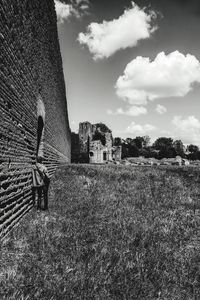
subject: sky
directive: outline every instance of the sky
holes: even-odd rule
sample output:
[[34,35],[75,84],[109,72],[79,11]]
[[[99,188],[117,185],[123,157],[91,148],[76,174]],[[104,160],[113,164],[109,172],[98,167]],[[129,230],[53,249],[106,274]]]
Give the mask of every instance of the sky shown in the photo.
[[103,122],[112,130],[114,136],[123,138],[150,135],[152,143],[156,138],[164,136],[182,140],[186,144],[193,144],[200,145],[200,40],[199,36],[200,30],[200,0],[137,0],[133,1],[125,0],[73,0],[69,3],[55,0],[57,15],[57,23],[65,78],[70,124],[72,131],[77,131],[79,122],[88,121],[92,123]]

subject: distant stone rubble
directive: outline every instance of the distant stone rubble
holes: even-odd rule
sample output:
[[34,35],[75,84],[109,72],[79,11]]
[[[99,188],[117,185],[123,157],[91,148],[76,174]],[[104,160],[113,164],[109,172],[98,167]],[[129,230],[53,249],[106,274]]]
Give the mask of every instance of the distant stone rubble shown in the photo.
[[121,164],[125,165],[142,166],[186,166],[190,165],[190,161],[186,159],[184,159],[179,156],[178,156],[174,158],[164,158],[160,160],[154,158],[136,157],[124,158],[126,159],[121,160]]

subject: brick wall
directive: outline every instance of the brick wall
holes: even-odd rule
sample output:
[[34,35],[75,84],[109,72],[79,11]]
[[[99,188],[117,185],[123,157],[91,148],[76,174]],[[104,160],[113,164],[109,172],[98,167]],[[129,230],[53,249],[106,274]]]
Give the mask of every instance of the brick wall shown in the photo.
[[32,199],[31,190],[32,178],[31,173],[37,151],[45,156],[45,163],[51,175],[52,175],[58,165],[70,162],[70,133],[65,92],[65,88],[60,51],[58,40],[55,9],[53,0],[0,0],[0,236],[4,235],[32,206]]

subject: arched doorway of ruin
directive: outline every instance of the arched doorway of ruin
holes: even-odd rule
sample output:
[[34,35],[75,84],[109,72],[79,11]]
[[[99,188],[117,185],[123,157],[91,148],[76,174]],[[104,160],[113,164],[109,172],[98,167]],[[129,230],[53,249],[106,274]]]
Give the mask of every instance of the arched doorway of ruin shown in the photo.
[[36,156],[44,156],[44,137],[45,119],[45,107],[43,102],[41,98],[42,97],[39,97],[37,103],[37,143]]

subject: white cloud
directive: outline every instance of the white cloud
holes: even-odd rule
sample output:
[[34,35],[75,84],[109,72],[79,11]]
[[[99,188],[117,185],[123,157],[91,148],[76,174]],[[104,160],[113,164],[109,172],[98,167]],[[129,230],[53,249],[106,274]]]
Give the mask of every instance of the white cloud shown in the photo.
[[150,124],[145,124],[143,125],[137,124],[134,122],[132,122],[127,128],[125,131],[127,133],[138,135],[145,135],[155,130],[156,128],[156,127]]
[[188,54],[186,56],[177,51],[175,51],[167,55],[163,52],[158,54],[154,61],[150,61],[150,58],[138,57],[130,62],[126,67],[123,75],[118,78],[116,85],[116,92],[119,97],[133,105],[143,105],[147,104],[149,100],[152,101],[157,98],[172,97],[182,97],[192,90],[193,84],[196,82],[200,82],[200,64],[195,56]]
[[142,107],[136,106],[132,106],[127,109],[128,110],[123,110],[122,108],[118,108],[116,111],[116,112],[111,111],[113,110],[109,110],[106,112],[110,115],[121,115],[134,116],[138,116],[142,114],[147,114],[147,110],[146,108],[141,106]]
[[63,3],[57,0],[55,0],[55,5],[57,17],[57,22],[60,24],[64,22],[64,21],[68,19],[69,16],[73,13],[73,9],[72,5],[66,4]]
[[181,138],[184,143],[189,144],[193,143],[196,144],[200,145],[200,120],[193,116],[188,116],[187,118],[183,119],[183,117],[179,116],[175,116],[172,121],[172,122],[175,127],[175,136],[180,139]]
[[156,17],[156,13],[152,11],[147,12],[143,9],[139,8],[133,1],[132,3],[132,8],[125,10],[124,14],[117,19],[110,21],[104,21],[101,24],[97,23],[91,23],[87,29],[87,33],[80,33],[78,39],[80,44],[87,45],[95,60],[100,59],[107,58],[114,54],[116,51],[130,47],[136,46],[139,40],[150,38],[151,34],[158,28],[152,24]]
[[73,16],[80,17],[83,13],[87,13],[89,6],[89,1],[87,0],[71,0],[69,5],[61,2],[58,0],[54,0],[55,4],[56,12],[57,16],[57,20],[58,24],[61,24],[65,22],[69,17],[73,15]]
[[79,17],[84,14],[88,14],[88,12],[90,5],[90,1],[88,0],[71,0],[73,6],[75,11],[77,12],[75,13],[77,17]]
[[78,131],[78,125],[77,124],[73,119],[70,123],[70,125],[71,131],[77,133]]
[[163,114],[167,112],[167,110],[165,106],[159,104],[156,106],[156,110],[159,114]]

